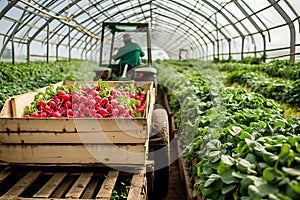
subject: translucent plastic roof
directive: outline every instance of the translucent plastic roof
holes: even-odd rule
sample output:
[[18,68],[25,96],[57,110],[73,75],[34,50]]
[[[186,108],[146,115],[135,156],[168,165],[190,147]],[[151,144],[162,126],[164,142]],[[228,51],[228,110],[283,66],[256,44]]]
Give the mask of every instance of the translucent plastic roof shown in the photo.
[[300,7],[299,0],[161,0],[74,0],[0,0],[0,55],[2,59],[12,51],[16,54],[16,57],[25,58],[29,54],[31,59],[37,59],[46,55],[54,59],[72,56],[71,57],[97,60],[99,52],[101,29],[102,22],[147,22],[151,24],[152,40],[152,46],[167,53],[170,58],[178,58],[180,50],[184,49],[186,53],[182,56],[187,58],[208,59],[218,58],[225,59],[229,57],[239,58],[247,56],[261,56],[265,54],[268,58],[284,58],[294,60],[299,60],[300,44],[299,32],[300,14]]

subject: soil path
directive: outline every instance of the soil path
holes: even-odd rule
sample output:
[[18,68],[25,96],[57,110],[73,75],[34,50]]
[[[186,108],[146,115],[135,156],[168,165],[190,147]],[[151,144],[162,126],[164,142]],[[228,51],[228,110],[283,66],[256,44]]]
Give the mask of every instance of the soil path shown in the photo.
[[[187,199],[184,182],[181,180],[179,166],[179,161],[177,160],[170,164],[170,169],[169,184],[168,191],[167,195],[161,200],[185,200]],[[170,105],[165,105],[167,101],[165,101],[165,99],[166,95],[164,95],[164,91],[158,88],[157,103],[163,105],[167,111],[168,110],[170,109],[166,108]],[[173,143],[173,149],[171,146],[171,153],[174,154],[170,157],[177,156],[177,150],[176,152],[177,147],[177,143]],[[171,127],[173,126],[170,126],[170,133],[173,131]],[[170,119],[168,123],[171,123]]]

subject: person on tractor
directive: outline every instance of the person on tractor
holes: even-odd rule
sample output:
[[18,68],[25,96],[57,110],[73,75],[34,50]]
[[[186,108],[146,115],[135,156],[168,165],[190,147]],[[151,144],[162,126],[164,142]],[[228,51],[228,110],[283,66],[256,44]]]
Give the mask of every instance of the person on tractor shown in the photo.
[[112,56],[112,60],[113,58],[115,61],[119,60],[120,70],[120,72],[121,76],[124,72],[126,64],[127,64],[127,69],[125,73],[129,72],[135,67],[139,65],[140,65],[140,57],[143,57],[145,54],[142,50],[139,44],[132,42],[132,40],[129,34],[124,34],[123,36],[124,46],[121,47],[116,54]]

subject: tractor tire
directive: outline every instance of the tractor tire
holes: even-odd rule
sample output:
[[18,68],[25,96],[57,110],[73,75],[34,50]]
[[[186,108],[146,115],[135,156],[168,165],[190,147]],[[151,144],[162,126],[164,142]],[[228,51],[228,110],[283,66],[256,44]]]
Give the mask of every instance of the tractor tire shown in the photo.
[[149,152],[153,155],[154,165],[154,173],[153,188],[153,192],[151,196],[156,200],[161,199],[167,194],[169,185],[169,171],[170,157],[169,132],[169,128],[168,115],[166,110],[160,105],[156,104],[153,111],[152,118],[150,140],[150,148],[152,152]]

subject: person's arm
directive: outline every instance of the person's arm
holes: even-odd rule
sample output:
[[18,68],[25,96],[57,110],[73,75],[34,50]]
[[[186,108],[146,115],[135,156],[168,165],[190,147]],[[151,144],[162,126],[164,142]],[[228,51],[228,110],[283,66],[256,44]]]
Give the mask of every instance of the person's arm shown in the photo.
[[145,54],[141,48],[139,48],[140,50],[140,57],[141,57],[145,56]]

